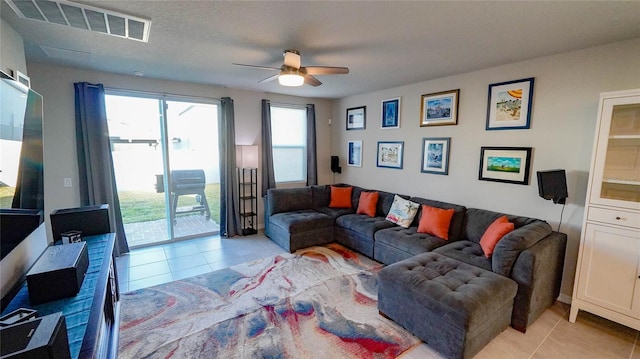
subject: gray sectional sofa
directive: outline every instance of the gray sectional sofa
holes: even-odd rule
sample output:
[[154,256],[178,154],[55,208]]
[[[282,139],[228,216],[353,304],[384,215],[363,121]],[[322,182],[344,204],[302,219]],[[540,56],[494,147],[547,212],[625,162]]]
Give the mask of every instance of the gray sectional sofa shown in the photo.
[[550,224],[538,219],[508,215],[509,221],[515,224],[515,229],[503,237],[497,244],[491,257],[486,258],[479,244],[480,238],[492,222],[504,214],[481,209],[467,208],[461,205],[398,194],[402,198],[421,204],[444,209],[455,209],[450,223],[448,240],[417,232],[421,211],[420,209],[409,228],[403,228],[385,220],[396,194],[380,190],[375,217],[356,213],[360,196],[363,191],[375,191],[353,186],[351,208],[329,208],[331,190],[329,185],[287,189],[269,189],[265,201],[265,230],[268,237],[290,253],[310,246],[337,242],[353,249],[384,264],[392,264],[426,252],[434,252],[483,269],[491,271],[511,279],[517,283],[518,287],[513,307],[511,326],[522,332],[550,306],[554,303],[559,294],[567,239],[565,234],[552,231]]

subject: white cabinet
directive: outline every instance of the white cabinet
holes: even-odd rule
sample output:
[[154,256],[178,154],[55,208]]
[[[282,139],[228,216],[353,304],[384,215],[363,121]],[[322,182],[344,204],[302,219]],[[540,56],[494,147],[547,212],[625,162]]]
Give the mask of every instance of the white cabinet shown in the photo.
[[640,90],[605,93],[601,95],[585,209],[571,310],[569,321],[575,322],[579,310],[584,310],[628,326],[640,331]]

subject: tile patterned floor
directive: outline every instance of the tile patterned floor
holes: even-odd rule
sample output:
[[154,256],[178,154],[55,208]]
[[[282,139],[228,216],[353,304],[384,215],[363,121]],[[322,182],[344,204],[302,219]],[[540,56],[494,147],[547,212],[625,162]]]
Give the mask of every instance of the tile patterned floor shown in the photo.
[[[475,358],[482,359],[594,359],[608,358],[640,359],[640,335],[638,331],[581,311],[575,324],[568,321],[569,305],[558,302],[550,308],[523,334],[509,327],[485,347]],[[120,289],[125,292],[201,274],[259,258],[270,256],[284,252],[280,247],[260,233],[251,236],[222,239],[218,236],[214,236],[137,249],[117,259]],[[402,354],[401,359],[436,359],[443,358],[426,345],[422,344]]]

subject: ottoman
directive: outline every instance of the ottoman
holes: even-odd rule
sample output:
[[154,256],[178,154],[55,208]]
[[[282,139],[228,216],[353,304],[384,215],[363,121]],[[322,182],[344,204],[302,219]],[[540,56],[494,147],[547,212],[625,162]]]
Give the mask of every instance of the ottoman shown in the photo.
[[429,252],[412,257],[385,267],[378,274],[378,308],[380,312],[408,330],[421,339],[429,346],[449,358],[469,358],[475,355],[487,344],[510,324],[514,298],[517,291],[517,284],[513,280],[497,274],[436,253]]

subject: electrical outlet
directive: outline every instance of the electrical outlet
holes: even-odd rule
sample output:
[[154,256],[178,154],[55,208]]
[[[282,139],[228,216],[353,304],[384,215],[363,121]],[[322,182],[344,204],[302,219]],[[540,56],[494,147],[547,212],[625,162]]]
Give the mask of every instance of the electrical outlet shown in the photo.
[[72,188],[72,179],[70,178],[64,178],[64,187],[70,188],[71,186]]

